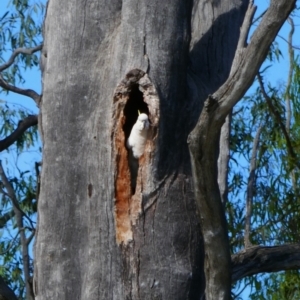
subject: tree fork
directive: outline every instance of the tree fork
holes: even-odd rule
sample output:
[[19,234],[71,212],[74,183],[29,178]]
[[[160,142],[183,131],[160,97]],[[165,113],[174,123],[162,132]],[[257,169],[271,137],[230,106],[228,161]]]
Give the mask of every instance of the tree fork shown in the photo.
[[195,189],[195,195],[201,222],[205,249],[206,300],[220,299],[229,299],[231,282],[230,257],[225,215],[221,201],[217,180],[217,151],[219,144],[220,131],[227,115],[233,107],[242,97],[252,83],[257,72],[266,56],[268,50],[277,33],[295,5],[295,1],[283,0],[273,0],[262,20],[251,38],[249,45],[247,45],[247,37],[256,8],[251,0],[241,30],[240,37],[228,80],[211,96],[207,99],[196,126],[190,134],[188,139]]

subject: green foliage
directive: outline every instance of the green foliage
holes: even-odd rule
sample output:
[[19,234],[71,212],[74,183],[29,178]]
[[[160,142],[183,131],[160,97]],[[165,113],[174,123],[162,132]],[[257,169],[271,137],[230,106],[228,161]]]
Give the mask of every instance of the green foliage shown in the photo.
[[[27,238],[33,234],[35,227],[37,204],[37,176],[35,166],[25,164],[20,157],[28,151],[34,156],[34,160],[40,161],[41,152],[38,146],[39,144],[37,130],[36,126],[30,128],[26,133],[21,136],[15,144],[2,153],[2,164],[9,180],[13,188],[19,204],[22,210],[27,216],[23,218],[25,234]],[[24,281],[23,272],[23,265],[19,230],[17,226],[11,199],[6,193],[5,187],[1,181],[0,186],[0,275],[9,282],[11,287],[21,299],[25,299]],[[19,121],[32,112],[25,108],[18,105],[10,105],[5,103],[0,111],[0,140],[11,134],[17,126]],[[29,272],[32,273],[32,265]]]
[[[265,84],[265,88],[272,103],[273,108],[280,116],[280,121],[288,132],[289,138],[295,157],[292,157],[288,147],[288,142],[278,121],[263,95],[259,86],[252,93],[247,95],[235,109],[233,115],[231,138],[231,148],[229,198],[227,206],[227,217],[229,224],[230,237],[232,252],[235,253],[244,248],[245,204],[253,140],[258,127],[262,126],[259,147],[256,155],[257,161],[251,223],[252,228],[251,237],[251,243],[261,245],[278,245],[288,243],[295,243],[299,241],[300,233],[300,172],[299,168],[300,156],[300,71],[299,57],[293,62],[293,74],[290,89],[283,85],[274,87],[269,83]],[[300,299],[299,291],[300,281],[299,271],[284,272],[254,276],[244,279],[242,283],[236,283],[236,290],[247,284],[252,290],[250,299]],[[291,120],[287,124],[287,112],[286,99],[291,105]],[[278,51],[273,49],[273,54],[268,56],[270,60],[279,58]],[[266,82],[267,75],[263,75]]]
[[[29,115],[27,114],[34,114],[26,108],[19,105],[10,105],[4,101],[0,104],[0,138],[1,140],[8,136],[17,128],[19,122]],[[17,139],[15,146],[6,150],[9,151],[12,149],[18,153],[18,154],[34,146],[38,138],[38,133],[35,127],[31,127],[22,135]]]
[[[242,249],[244,244],[245,212],[245,202],[253,140],[258,128],[262,127],[258,152],[253,203],[251,240],[253,244],[271,245],[295,242],[299,241],[300,211],[299,168],[297,164],[298,159],[291,157],[287,145],[287,141],[278,122],[272,113],[259,87],[250,94],[235,108],[232,122],[229,197],[227,205],[227,215],[231,249],[233,253]],[[35,162],[40,160],[39,142],[36,127],[32,127],[23,134],[12,147],[6,150],[2,159],[8,179],[13,187],[19,204],[25,215],[24,219],[26,238],[30,238],[35,226],[37,206],[37,184],[38,168],[31,160],[31,164],[21,163],[23,155],[30,151],[35,151]],[[11,0],[6,10],[0,17],[0,65],[7,61],[14,50],[21,47],[28,48],[42,44],[42,23],[45,7],[45,1]],[[0,183],[0,240],[0,273],[9,283],[20,299],[25,299],[23,268],[19,231],[15,219],[11,201],[3,184]],[[242,285],[251,287],[251,299],[300,299],[299,290],[300,280],[298,270],[250,277],[235,285],[242,290]],[[289,134],[292,146],[296,154],[300,153],[300,68],[299,59],[294,60],[292,85],[289,90],[284,86],[273,86],[267,82],[266,89],[274,108],[281,115],[281,122],[286,123],[286,96],[290,101],[292,108],[292,116]],[[8,104],[3,100],[0,104],[0,140],[11,134],[17,126],[19,121],[26,117],[30,112],[25,108]],[[0,73],[6,81],[14,85],[24,82],[24,69],[38,67],[39,54],[27,55],[20,54],[8,69]],[[261,71],[263,75],[271,69],[273,63],[280,61],[283,57],[278,43],[274,42],[268,54],[268,65]],[[236,299],[241,299],[239,295],[232,295]]]
[[[42,23],[45,7],[45,1],[15,0],[11,0],[7,7],[7,11],[0,17],[0,65],[7,61],[8,57],[8,53],[12,53],[16,48],[30,48],[38,45],[42,43]],[[13,65],[9,68],[2,72],[3,78],[8,82],[14,85],[20,82],[24,83],[24,79],[22,74],[22,70],[36,66],[38,66],[39,60],[38,54],[28,55],[23,54],[18,55]]]
[[[273,300],[296,300],[300,299],[300,282],[299,280],[300,274],[298,270],[293,271],[281,272],[277,274],[271,274],[266,284],[265,298]],[[267,285],[270,284],[272,285]]]
[[[24,215],[23,220],[24,232],[29,242],[32,238],[35,228],[37,205],[37,179],[40,168],[34,163],[41,160],[41,151],[37,129],[35,125],[24,132],[13,145],[1,153],[1,162],[7,177],[14,190],[15,196]],[[10,0],[5,11],[0,17],[0,66],[6,63],[16,49],[34,47],[42,43],[42,25],[45,6],[45,1],[33,0]],[[4,184],[0,181],[0,274],[15,292],[19,299],[26,299],[22,250],[20,239],[20,228],[18,228],[11,199]],[[6,101],[0,100],[0,141],[11,134],[17,127],[19,122],[34,112],[23,106],[11,104]],[[12,65],[1,72],[2,79],[13,85],[18,85],[25,82],[24,70],[38,67],[39,53],[37,52],[32,55],[19,54],[15,59]],[[33,268],[31,258],[28,273],[32,275]],[[32,249],[33,242],[31,241],[27,247]],[[28,251],[32,257],[32,250]],[[1,92],[7,92],[0,88]]]

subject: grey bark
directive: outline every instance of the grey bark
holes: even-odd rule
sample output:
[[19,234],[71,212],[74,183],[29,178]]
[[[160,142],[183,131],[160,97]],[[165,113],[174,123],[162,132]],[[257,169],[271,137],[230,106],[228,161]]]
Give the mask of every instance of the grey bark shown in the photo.
[[[172,299],[199,298],[203,291],[202,250],[202,240],[194,201],[186,140],[192,121],[185,123],[187,116],[180,113],[191,105],[186,96],[186,78],[190,36],[191,1],[155,2],[137,1],[92,1],[84,2],[51,0],[48,6],[45,27],[45,40],[43,52],[43,101],[41,105],[41,123],[44,143],[41,187],[38,206],[39,220],[35,254],[35,287],[36,299]],[[120,233],[120,240],[117,240],[117,225],[117,221],[115,179],[118,175],[116,170],[118,163],[114,143],[114,114],[121,113],[114,106],[115,91],[126,77],[133,69],[147,72],[158,92],[160,103],[159,134],[148,165],[143,167],[148,176],[138,201],[143,202],[142,209],[134,223],[129,223],[128,235]],[[132,234],[132,240],[124,239]]]
[[218,184],[220,192],[222,204],[223,204],[224,208],[226,204],[228,199],[228,181],[229,165],[228,167],[230,156],[230,135],[231,127],[232,111],[226,118],[225,122],[222,127],[221,129],[220,140],[218,160]]
[[229,247],[225,216],[217,182],[217,152],[219,141],[220,131],[227,115],[232,108],[242,97],[251,84],[266,55],[270,45],[284,22],[295,5],[295,1],[273,0],[268,10],[264,15],[260,24],[255,31],[247,46],[247,38],[250,25],[256,8],[250,3],[244,22],[229,77],[225,83],[212,95],[207,98],[196,126],[189,136],[189,144],[195,189],[196,201],[201,220],[201,224],[205,248],[206,299],[229,299],[231,279]]
[[287,270],[295,270],[300,268],[300,244],[288,244],[286,245],[282,245],[269,247],[265,246],[254,246],[244,250],[237,253],[232,256],[232,281],[234,282],[248,276],[265,272],[273,272]]
[[[176,0],[171,2],[138,0],[88,1],[71,1],[50,0],[47,10],[44,47],[42,52],[43,96],[39,121],[43,138],[43,162],[38,210],[39,218],[35,252],[35,292],[37,300],[63,299],[200,299],[204,294],[203,245],[195,202],[189,153],[186,141],[189,132],[195,125],[206,98],[224,83],[229,74],[247,1],[184,1]],[[144,155],[140,160],[135,195],[130,188],[130,174],[125,142],[129,125],[127,121],[137,114],[138,105],[147,110],[152,123],[151,136]],[[212,150],[201,174],[209,179],[207,189],[211,194],[205,196],[218,197],[216,162],[218,135],[212,134],[210,139],[204,140],[203,147]],[[227,257],[227,244],[216,241],[215,247],[226,254],[225,261],[229,262],[224,282],[230,281],[230,256]],[[222,230],[226,232],[225,218],[221,218]],[[213,276],[218,265],[214,265],[209,275]],[[206,299],[222,299],[221,294]]]
[[285,127],[288,134],[290,133],[291,119],[291,98],[290,100],[291,92],[291,86],[293,74],[294,62],[294,57],[293,40],[293,36],[295,29],[294,23],[291,17],[290,19],[289,17],[288,21],[291,27],[288,38],[288,43],[289,63],[289,70],[288,74],[286,90],[285,99],[286,119],[286,123]]
[[[287,83],[285,95],[285,117],[286,119],[285,126],[287,134],[290,135],[291,117],[291,86],[293,77],[294,69],[295,58],[294,57],[293,40],[294,30],[295,32],[295,27],[294,22],[292,18],[288,18],[288,21],[291,27],[290,29],[287,44],[288,42],[289,63],[289,70],[287,79]],[[295,170],[291,170],[291,178],[293,185],[294,190],[297,191],[297,182],[295,174]]]

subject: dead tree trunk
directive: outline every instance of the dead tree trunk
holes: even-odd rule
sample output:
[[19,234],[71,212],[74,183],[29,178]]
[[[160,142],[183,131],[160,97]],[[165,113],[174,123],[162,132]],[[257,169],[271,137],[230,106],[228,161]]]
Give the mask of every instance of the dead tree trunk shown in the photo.
[[[35,292],[37,300],[104,299],[200,299],[204,292],[204,256],[203,243],[195,201],[189,152],[186,140],[189,133],[194,127],[201,112],[204,100],[224,83],[229,74],[248,0],[238,1],[227,0],[219,1],[169,1],[111,0],[70,1],[50,0],[45,23],[45,41],[43,51],[43,97],[41,105],[40,123],[43,140],[43,161],[41,187],[38,210],[39,220],[35,252]],[[138,115],[138,111],[148,114],[151,122],[150,132],[144,155],[139,159],[137,176],[131,174],[126,140]]]

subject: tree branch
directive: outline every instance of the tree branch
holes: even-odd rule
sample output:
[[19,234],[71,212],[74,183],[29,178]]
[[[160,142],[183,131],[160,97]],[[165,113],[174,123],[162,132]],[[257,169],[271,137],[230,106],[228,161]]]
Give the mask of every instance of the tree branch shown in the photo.
[[[288,135],[290,135],[291,117],[291,87],[294,69],[294,51],[292,43],[293,43],[293,37],[295,29],[294,23],[292,18],[288,18],[288,21],[291,27],[290,30],[287,43],[288,43],[289,63],[289,70],[288,74],[286,90],[285,95],[285,106],[286,114],[285,112],[286,118],[285,127]],[[296,177],[295,170],[291,170],[291,174],[290,174],[294,190],[296,193],[298,189],[297,186],[297,182]]]
[[18,231],[14,238],[11,240],[10,239],[9,245],[6,250],[0,253],[1,257],[2,256],[10,251],[12,247],[13,247],[16,240],[19,234],[19,231]]
[[257,21],[263,17],[267,10],[266,10],[263,12],[257,17],[253,20],[251,25],[255,24]]
[[294,63],[294,51],[292,45],[294,31],[295,29],[293,21],[290,17],[288,20],[291,26],[290,32],[289,33],[288,42],[289,62],[289,70],[288,74],[286,91],[285,95],[286,113],[286,130],[289,135],[290,130],[291,118],[291,108],[290,93],[292,80]]
[[231,126],[232,112],[230,112],[230,113],[226,118],[226,120],[222,127],[221,131],[220,142],[219,150],[218,163],[218,185],[220,190],[221,200],[222,201],[224,208],[227,202],[228,190],[228,165],[230,157],[230,134]]
[[286,128],[282,121],[280,114],[273,105],[272,100],[268,95],[265,90],[262,79],[261,75],[258,73],[257,78],[258,76],[258,80],[261,90],[262,94],[266,101],[271,113],[272,113],[280,127],[283,134],[284,134],[286,141],[288,154],[292,159],[293,163],[295,163],[300,170],[300,166],[298,162],[296,154],[294,151],[291,140],[288,133]]
[[35,230],[32,230],[31,234],[30,235],[27,239],[26,241],[26,245],[29,246],[30,242],[31,242],[35,235]]
[[250,170],[248,180],[247,188],[246,207],[245,228],[245,238],[244,236],[245,248],[251,247],[250,246],[252,245],[250,240],[251,226],[252,205],[253,201],[254,193],[255,182],[256,160],[256,159],[259,143],[262,126],[260,125],[257,131],[253,142],[252,155],[251,154]]
[[255,1],[251,0],[249,1],[249,5],[242,25],[239,39],[237,47],[237,51],[238,50],[244,49],[247,45],[247,41],[249,32],[252,22],[253,18],[257,8],[253,3]]
[[247,46],[247,41],[249,33],[253,18],[257,8],[253,3],[253,0],[249,1],[249,5],[242,25],[237,47],[230,72],[230,76],[229,77],[233,75],[239,67],[241,62],[243,58],[243,55]]
[[289,245],[274,246],[270,247],[264,246],[255,246],[239,252],[231,256],[232,266],[232,283],[245,277],[260,273],[267,272],[274,272],[286,270],[292,270],[300,268],[300,244],[287,244]]
[[4,80],[1,74],[0,75],[0,86],[4,89],[19,94],[32,98],[38,106],[39,106],[41,99],[41,95],[40,95],[33,90],[29,89],[22,89],[15,86],[11,85]]
[[[232,107],[240,100],[252,83],[258,71],[268,52],[270,46],[282,25],[287,18],[294,7],[296,0],[272,0],[269,8],[263,17],[260,23],[254,32],[251,38],[248,46],[242,49],[238,48],[235,56],[230,75],[227,81],[213,94],[213,98],[218,102],[218,107],[215,116],[216,121],[219,120],[224,120]],[[244,39],[244,34],[238,44],[242,46]],[[253,9],[250,2],[249,7],[250,12]],[[246,26],[249,22],[245,21],[243,26]]]
[[3,140],[0,140],[0,152],[6,149],[14,143],[27,129],[38,124],[38,119],[37,115],[29,115],[29,116],[19,122],[16,130]]
[[[11,199],[14,211],[16,217],[17,219],[20,214],[21,218],[25,215],[25,214],[20,207],[14,191],[12,186],[7,177],[2,166],[2,162],[0,159],[0,177],[3,184],[3,185],[7,191],[6,195]],[[23,227],[23,225],[19,227],[19,229],[20,231]]]
[[36,196],[36,201],[38,202],[39,197],[40,193],[40,173],[39,166],[40,168],[42,166],[42,162],[35,162],[35,169],[37,181]]
[[[32,98],[39,107],[39,104],[41,99],[41,95],[40,95],[33,90],[29,89],[22,89],[15,86],[11,85],[5,81],[1,75],[0,76],[0,85],[3,89]],[[15,50],[9,59],[6,63],[0,66],[0,72],[1,72],[9,67],[13,64],[16,57],[20,54],[31,55],[36,52],[41,50],[43,46],[42,44],[32,48],[19,48]]]
[[15,50],[9,59],[6,63],[0,66],[0,72],[1,72],[9,67],[13,64],[16,57],[20,54],[31,55],[36,52],[41,50],[43,46],[43,44],[42,44],[32,48],[19,48],[15,49]]
[[300,50],[300,47],[298,46],[293,45],[289,43],[289,41],[282,36],[280,35],[277,36],[283,40],[283,41],[287,42],[289,46],[293,49]]
[[26,285],[26,289],[27,299],[31,299],[30,298],[29,294],[31,289],[29,282],[30,276],[30,265],[28,248],[27,241],[24,228],[23,221],[24,212],[22,211],[20,207],[16,196],[12,186],[5,174],[1,161],[0,162],[0,177],[4,186],[5,187],[10,198],[12,202],[13,209],[15,214],[17,226],[20,234],[20,238],[22,251],[23,269],[24,277]]
[[220,131],[226,117],[235,104],[240,100],[251,85],[258,71],[268,52],[270,46],[280,28],[294,7],[296,0],[272,0],[269,8],[251,38],[249,45],[245,47],[247,37],[255,9],[251,0],[241,31],[241,35],[228,80],[212,95],[209,95],[205,103],[198,121],[194,129],[189,135],[188,140],[194,185],[195,197],[200,219],[205,248],[205,274],[206,286],[205,295],[207,300],[222,299],[229,299],[231,286],[230,257],[226,218],[220,195],[217,179],[217,165]]

